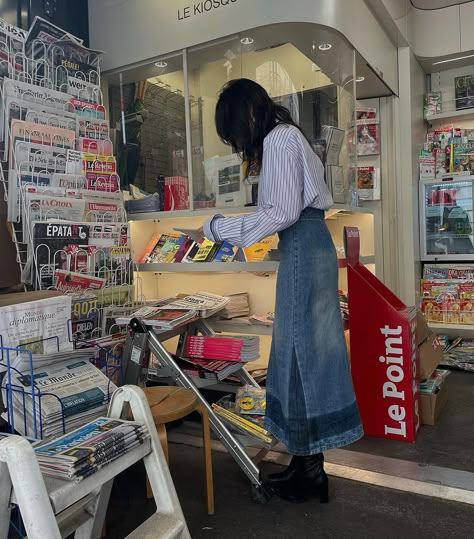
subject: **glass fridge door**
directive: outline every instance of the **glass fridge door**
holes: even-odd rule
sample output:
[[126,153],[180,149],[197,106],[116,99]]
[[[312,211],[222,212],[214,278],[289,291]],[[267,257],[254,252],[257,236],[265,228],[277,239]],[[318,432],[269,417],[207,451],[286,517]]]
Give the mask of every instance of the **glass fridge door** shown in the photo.
[[426,260],[443,259],[450,259],[457,260],[474,258],[473,211],[473,179],[464,179],[447,182],[428,182],[424,185],[423,194],[424,199],[422,203],[424,207],[424,256]]

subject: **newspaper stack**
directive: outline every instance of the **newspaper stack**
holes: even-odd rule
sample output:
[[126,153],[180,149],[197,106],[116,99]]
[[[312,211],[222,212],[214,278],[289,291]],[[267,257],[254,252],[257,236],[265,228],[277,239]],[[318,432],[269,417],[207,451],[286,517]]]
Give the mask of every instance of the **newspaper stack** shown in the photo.
[[136,422],[100,417],[94,421],[72,432],[50,442],[36,446],[35,451],[42,473],[46,475],[77,482],[93,474],[107,464],[120,457],[142,444],[149,435],[146,427]]
[[11,370],[11,386],[8,382],[3,385],[4,402],[12,404],[12,408],[2,415],[5,419],[14,421],[14,428],[21,434],[43,439],[63,434],[105,414],[107,410],[107,404],[116,387],[107,377],[88,360],[75,357],[70,359],[36,367],[33,371],[34,383],[32,388],[30,372],[21,373]]
[[219,316],[224,319],[232,319],[238,317],[248,316],[250,312],[249,305],[249,293],[242,293],[229,295],[229,302],[222,311],[219,312]]
[[173,301],[165,306],[166,309],[191,309],[198,312],[198,315],[203,318],[207,318],[217,313],[226,307],[230,300],[230,298],[206,292],[198,292]]
[[18,353],[11,366],[16,370],[22,373],[29,373],[31,368],[35,369],[56,363],[62,362],[68,359],[74,359],[77,361],[92,361],[96,354],[95,349],[90,348],[88,349],[77,349],[77,350],[47,354],[30,354],[23,352]]

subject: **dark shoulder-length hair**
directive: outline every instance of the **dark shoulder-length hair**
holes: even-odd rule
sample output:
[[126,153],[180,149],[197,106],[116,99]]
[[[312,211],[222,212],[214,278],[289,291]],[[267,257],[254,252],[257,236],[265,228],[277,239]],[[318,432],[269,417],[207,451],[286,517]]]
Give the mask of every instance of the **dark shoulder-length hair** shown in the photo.
[[231,145],[235,151],[239,153],[243,160],[253,164],[260,168],[262,163],[263,145],[264,138],[279,124],[291,125],[301,129],[293,120],[288,109],[274,102],[263,87],[251,80],[242,78],[229,81],[222,89],[217,102],[215,113],[215,121],[217,133],[224,144]]

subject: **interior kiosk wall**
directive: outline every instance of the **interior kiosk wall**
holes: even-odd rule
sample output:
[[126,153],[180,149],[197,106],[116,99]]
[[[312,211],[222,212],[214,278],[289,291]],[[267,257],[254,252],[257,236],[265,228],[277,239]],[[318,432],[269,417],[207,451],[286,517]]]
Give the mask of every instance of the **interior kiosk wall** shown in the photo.
[[[214,125],[214,113],[219,91],[228,80],[244,77],[254,80],[266,88],[273,99],[289,108],[295,120],[300,123],[318,152],[327,125],[341,129],[345,135],[339,157],[340,177],[344,187],[339,203],[328,212],[328,224],[341,258],[343,254],[343,229],[346,225],[359,227],[362,239],[361,254],[370,269],[382,276],[383,266],[381,249],[380,200],[358,204],[357,166],[370,164],[371,156],[357,156],[356,134],[350,137],[356,108],[362,106],[378,109],[378,97],[392,93],[347,41],[338,32],[314,24],[291,23],[258,28],[189,49],[155,58],[137,67],[108,73],[110,119],[119,145],[123,142],[123,121],[127,140],[126,167],[121,159],[121,177],[149,192],[156,192],[158,176],[178,177],[188,183],[189,204],[176,211],[130,216],[133,247],[137,260],[153,234],[170,232],[175,227],[200,227],[206,217],[217,212],[227,214],[254,211],[245,204],[252,203],[252,187],[244,182],[239,157],[219,140]],[[144,296],[152,298],[178,293],[205,290],[223,294],[249,292],[251,313],[263,313],[274,311],[274,288],[278,263],[264,262],[262,267],[252,263],[236,272],[230,264],[199,264],[199,271],[190,272],[189,264],[139,264]],[[262,338],[262,358],[266,361],[270,330]],[[340,268],[340,288],[347,291],[347,272]],[[121,114],[120,89],[124,98],[124,119]]]

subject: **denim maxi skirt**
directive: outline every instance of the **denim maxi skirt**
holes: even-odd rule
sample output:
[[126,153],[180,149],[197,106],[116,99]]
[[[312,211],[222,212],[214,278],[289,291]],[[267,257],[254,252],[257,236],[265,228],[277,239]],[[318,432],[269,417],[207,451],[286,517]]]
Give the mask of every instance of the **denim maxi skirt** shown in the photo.
[[338,295],[338,268],[336,251],[321,210],[306,208],[296,223],[279,233],[280,263],[276,288],[276,304],[272,343],[267,378],[267,399],[265,425],[277,439],[285,444],[291,455],[308,455],[349,444],[359,439],[363,432],[352,383],[348,361]]

